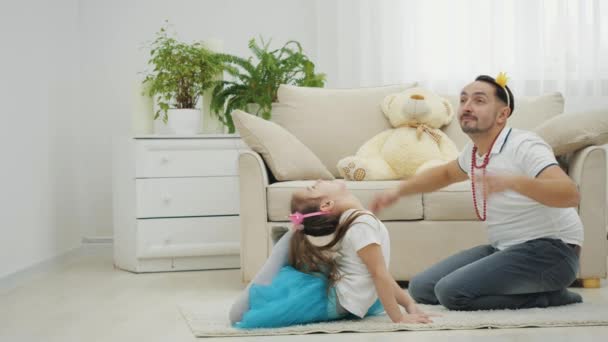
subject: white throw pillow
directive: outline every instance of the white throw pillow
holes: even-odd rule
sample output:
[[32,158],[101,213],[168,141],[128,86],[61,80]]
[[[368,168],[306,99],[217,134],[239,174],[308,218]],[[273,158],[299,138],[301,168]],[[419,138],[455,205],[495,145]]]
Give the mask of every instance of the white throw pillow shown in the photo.
[[320,179],[331,180],[335,178],[323,164],[315,154],[292,134],[282,127],[273,122],[262,119],[237,109],[232,114],[235,125],[241,137],[250,148],[261,155],[275,177],[278,181],[301,180],[311,180]]
[[549,144],[553,149],[556,156],[564,155],[590,145],[599,145],[608,143],[608,112],[604,111],[595,111],[583,113],[557,115],[536,127],[535,132]]

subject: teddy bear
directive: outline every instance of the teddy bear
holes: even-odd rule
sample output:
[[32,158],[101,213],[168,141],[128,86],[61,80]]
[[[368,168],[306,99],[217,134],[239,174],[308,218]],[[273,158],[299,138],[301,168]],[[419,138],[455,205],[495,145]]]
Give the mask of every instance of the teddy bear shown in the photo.
[[454,110],[449,101],[427,89],[419,87],[414,87],[399,93],[386,96],[381,105],[382,111],[394,128],[381,132],[366,142],[354,155],[342,159],[338,162],[337,167],[342,177],[347,180],[363,181],[370,180],[390,180],[407,178],[423,170],[449,162],[457,158],[459,152],[452,140],[438,128],[450,123],[454,116]]

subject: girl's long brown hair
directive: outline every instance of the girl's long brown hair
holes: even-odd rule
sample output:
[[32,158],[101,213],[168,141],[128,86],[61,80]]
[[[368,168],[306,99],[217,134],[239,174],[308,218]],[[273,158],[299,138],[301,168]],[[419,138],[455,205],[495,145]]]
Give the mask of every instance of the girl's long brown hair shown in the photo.
[[[340,216],[326,215],[308,217],[304,219],[303,224],[304,228],[295,232],[290,241],[289,258],[289,262],[291,266],[300,271],[308,273],[320,272],[324,274],[328,277],[330,288],[340,277],[337,270],[337,266],[332,248],[342,239],[354,221],[366,212],[358,211],[351,214],[341,223],[339,222]],[[306,199],[294,196],[291,202],[291,213],[298,212],[304,214],[319,211],[321,198],[310,198]],[[332,240],[328,243],[322,246],[317,246],[312,244],[306,235],[315,236],[326,236],[334,233]]]

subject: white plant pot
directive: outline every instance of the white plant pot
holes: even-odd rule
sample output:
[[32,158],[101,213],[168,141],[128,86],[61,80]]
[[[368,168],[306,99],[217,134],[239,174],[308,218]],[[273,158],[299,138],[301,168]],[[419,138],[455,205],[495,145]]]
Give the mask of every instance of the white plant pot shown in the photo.
[[201,121],[201,111],[198,109],[168,109],[168,125],[173,132],[178,135],[195,135],[200,133]]

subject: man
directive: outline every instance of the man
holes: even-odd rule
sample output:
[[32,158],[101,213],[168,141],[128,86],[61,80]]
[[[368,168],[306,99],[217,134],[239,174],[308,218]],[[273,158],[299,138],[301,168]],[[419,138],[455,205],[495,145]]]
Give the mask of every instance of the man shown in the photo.
[[370,209],[376,213],[397,201],[400,196],[434,191],[453,183],[471,179],[473,200],[478,217],[486,223],[490,245],[483,245],[455,254],[417,275],[410,281],[409,292],[416,301],[427,304],[441,304],[450,309],[459,310],[512,309],[564,305],[583,301],[581,296],[566,289],[574,281],[579,267],[578,258],[583,240],[583,225],[574,208],[579,204],[579,194],[576,186],[558,165],[551,149],[543,140],[533,133],[508,127],[507,120],[514,109],[514,98],[506,83],[506,77],[502,73],[496,80],[483,74],[461,91],[458,119],[462,129],[471,139],[457,159],[447,164],[428,170],[400,183],[397,188],[388,190],[374,198]]

